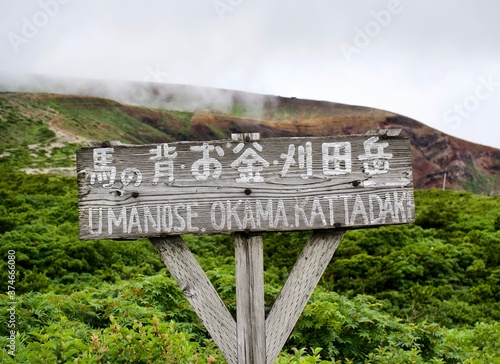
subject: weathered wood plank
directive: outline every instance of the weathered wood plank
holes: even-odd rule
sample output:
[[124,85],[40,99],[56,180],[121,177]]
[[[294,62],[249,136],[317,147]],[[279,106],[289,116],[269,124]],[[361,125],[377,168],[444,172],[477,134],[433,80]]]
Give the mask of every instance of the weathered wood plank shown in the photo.
[[235,241],[236,285],[237,320],[238,363],[243,364],[264,364],[266,360],[265,329],[264,288],[263,253],[263,243],[261,235],[251,236],[244,234],[235,234]]
[[344,231],[315,231],[311,237],[294,266],[291,273],[276,300],[266,321],[266,340],[267,364],[272,364],[275,360],[284,345],[318,282],[336,250],[344,234]]
[[79,194],[80,239],[131,239],[189,233],[196,234],[229,233],[237,231],[283,231],[364,227],[412,222],[414,218],[413,189],[410,145],[407,139],[394,133],[387,132],[380,135],[359,135],[311,138],[272,138],[259,141],[251,140],[253,133],[241,137],[249,141],[233,140],[202,142],[181,142],[139,146],[109,145],[80,149],[77,155]]
[[220,349],[229,364],[234,364],[238,363],[237,356],[236,323],[213,286],[189,249],[180,236],[173,236],[166,238],[151,238],[150,240],[169,271],[175,279],[186,297],[205,326],[213,339]]

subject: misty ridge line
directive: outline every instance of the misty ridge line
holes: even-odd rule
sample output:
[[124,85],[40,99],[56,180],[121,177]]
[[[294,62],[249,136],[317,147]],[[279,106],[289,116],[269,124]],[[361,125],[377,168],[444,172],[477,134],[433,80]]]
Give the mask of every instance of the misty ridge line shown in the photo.
[[15,53],[19,53],[21,45],[26,45],[39,34],[39,32],[49,24],[50,20],[57,16],[61,10],[61,5],[66,5],[73,0],[40,0],[38,4],[41,10],[35,12],[30,18],[24,17],[21,19],[22,23],[20,30],[20,34],[13,32],[8,32],[7,37]]
[[[317,119],[337,117],[365,117],[369,114],[377,113],[382,117],[406,117],[406,116],[383,109],[324,100],[304,99],[288,96],[261,94],[238,90],[223,89],[198,85],[98,79],[34,74],[4,73],[0,72],[0,92],[39,93],[102,98],[112,100],[122,104],[156,109],[203,114],[218,114],[242,120],[246,119],[246,128],[251,131],[252,122],[267,121],[289,121],[293,126],[300,120],[313,122]],[[156,80],[169,74],[160,67],[146,67],[143,74],[145,80]],[[497,88],[500,84],[494,75],[483,79],[490,89]],[[457,114],[445,115],[441,114],[441,118]],[[485,89],[480,91],[483,99]],[[489,95],[491,100],[497,93]],[[457,122],[448,118],[447,122]],[[486,102],[481,100],[481,105]],[[471,101],[469,108],[473,106]]]
[[244,110],[237,110],[241,113],[240,117],[262,118],[266,109],[272,109],[278,105],[280,96],[254,93],[242,91],[192,85],[155,82],[164,79],[168,73],[161,70],[160,66],[152,67],[148,66],[145,70],[143,81],[128,81],[46,76],[37,74],[25,75],[0,73],[0,92],[24,92],[47,93],[105,98],[126,104],[151,108],[187,112],[233,114],[236,107],[243,106]]
[[[364,115],[368,112],[377,112],[394,115],[394,113],[379,109],[363,106],[338,103],[332,101],[308,99],[275,95],[254,93],[245,91],[184,84],[78,78],[74,77],[60,77],[41,75],[4,74],[0,73],[0,91],[8,92],[47,93],[81,96],[86,96],[109,99],[127,105],[145,107],[155,109],[196,113],[201,114],[220,114],[239,119],[246,119],[250,122],[288,120],[294,123],[300,119],[304,120],[338,116],[355,114]],[[162,71],[160,67],[146,67],[144,79],[156,79],[168,73]],[[295,113],[301,109],[301,116]]]

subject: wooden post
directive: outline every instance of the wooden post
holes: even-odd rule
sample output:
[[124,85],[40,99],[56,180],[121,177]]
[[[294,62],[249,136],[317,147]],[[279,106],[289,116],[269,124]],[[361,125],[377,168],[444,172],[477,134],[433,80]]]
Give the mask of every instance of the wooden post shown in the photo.
[[262,236],[258,235],[249,237],[244,234],[235,234],[236,282],[237,322],[238,363],[243,364],[262,364],[266,363],[265,324],[264,293],[263,258],[263,245]]
[[[336,249],[346,229],[414,222],[415,218],[410,143],[398,130],[388,129],[352,136],[305,138],[276,138],[260,141],[258,133],[233,134],[231,140],[199,142],[178,142],[136,146],[105,142],[77,151],[80,234],[81,239],[131,239],[148,237],[198,315],[229,364],[272,364],[281,350]],[[237,322],[232,316],[202,269],[180,236],[188,233],[205,235],[235,233]],[[264,311],[263,245],[261,233],[267,231],[295,231],[316,230],[301,254],[267,318]]]
[[[263,260],[263,247],[262,234],[250,236],[243,233],[237,233],[235,236],[235,264],[236,286],[237,318],[237,330],[238,364],[265,364],[266,359],[265,328],[264,287]],[[231,134],[232,141],[243,141],[248,142],[257,141],[261,138],[259,133],[244,133],[240,134]]]

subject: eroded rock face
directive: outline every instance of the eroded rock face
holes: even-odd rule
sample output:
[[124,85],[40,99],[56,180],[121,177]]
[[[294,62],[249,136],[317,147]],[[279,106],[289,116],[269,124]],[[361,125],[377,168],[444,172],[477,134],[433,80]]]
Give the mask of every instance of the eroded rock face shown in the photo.
[[[323,103],[309,112],[309,118],[278,119],[276,112],[270,109],[264,112],[270,119],[236,118],[228,115],[203,113],[194,115],[191,121],[192,135],[196,139],[204,136],[217,137],[211,130],[224,130],[229,133],[260,132],[262,137],[316,136],[333,135],[362,134],[373,129],[401,128],[411,141],[412,145],[414,180],[416,188],[442,188],[446,173],[446,187],[452,189],[467,189],[479,193],[500,193],[500,150],[476,144],[450,136],[415,120],[386,111],[354,106]],[[303,108],[308,107],[306,100],[288,99],[288,106],[293,109],[292,105],[295,101]],[[279,101],[273,104],[274,109],[282,107]],[[315,113],[322,116],[313,117]],[[305,114],[302,110],[298,114]]]

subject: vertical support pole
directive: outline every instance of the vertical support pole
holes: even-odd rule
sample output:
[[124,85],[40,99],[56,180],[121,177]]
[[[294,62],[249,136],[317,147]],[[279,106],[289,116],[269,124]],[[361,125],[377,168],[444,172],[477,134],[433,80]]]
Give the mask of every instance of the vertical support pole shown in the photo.
[[236,293],[237,313],[237,332],[238,364],[265,364],[266,358],[264,290],[263,253],[263,241],[261,235],[249,236],[245,234],[235,234]]
[[[238,364],[265,364],[266,358],[266,336],[264,298],[263,253],[263,246],[262,235],[256,235],[250,236],[240,233],[235,235],[236,294],[237,310],[237,332]],[[260,139],[260,133],[242,133],[240,134],[232,134],[230,139],[237,141],[252,142]]]

